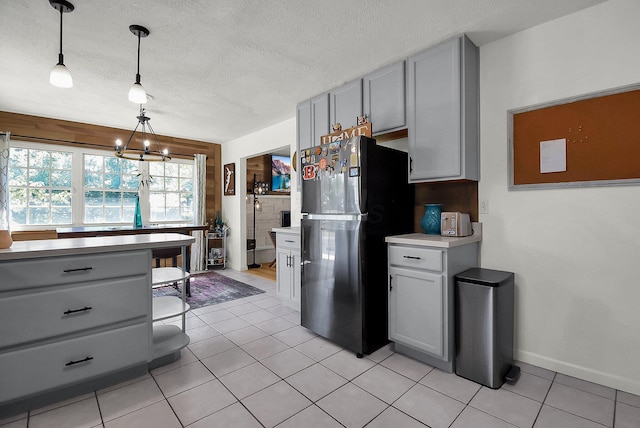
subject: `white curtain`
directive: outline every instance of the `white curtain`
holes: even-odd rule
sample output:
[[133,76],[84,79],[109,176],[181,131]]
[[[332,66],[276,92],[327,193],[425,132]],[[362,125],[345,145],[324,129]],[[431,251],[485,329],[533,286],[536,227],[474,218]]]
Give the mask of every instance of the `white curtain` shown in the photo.
[[[195,161],[193,190],[194,200],[194,224],[199,225],[204,225],[206,221],[206,155],[202,154],[194,154]],[[206,271],[206,245],[204,235],[204,231],[194,231],[193,234],[196,239],[192,246],[191,257],[191,272]]]
[[10,213],[9,200],[9,185],[8,174],[9,152],[9,133],[0,132],[0,230],[9,230],[9,217]]

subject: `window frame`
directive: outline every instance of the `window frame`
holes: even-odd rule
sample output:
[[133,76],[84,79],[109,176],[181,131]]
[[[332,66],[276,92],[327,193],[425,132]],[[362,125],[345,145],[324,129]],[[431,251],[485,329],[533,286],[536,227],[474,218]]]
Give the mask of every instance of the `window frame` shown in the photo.
[[[54,224],[26,225],[11,223],[11,231],[25,231],[75,227],[103,227],[128,225],[133,222],[126,222],[84,223],[84,155],[114,156],[112,151],[78,146],[53,144],[18,140],[10,140],[10,149],[17,148],[52,151],[63,151],[72,153],[71,169],[72,173],[71,182],[71,198],[72,220],[71,224]],[[139,193],[140,197],[141,211],[144,219],[150,219],[149,189],[145,186],[140,188]],[[195,160],[173,158],[169,163],[193,164],[195,174]],[[174,224],[182,224],[189,221],[185,220],[174,220],[170,221],[154,221],[153,224],[169,225]],[[139,162],[139,169],[142,174],[148,174],[148,168],[149,162]]]

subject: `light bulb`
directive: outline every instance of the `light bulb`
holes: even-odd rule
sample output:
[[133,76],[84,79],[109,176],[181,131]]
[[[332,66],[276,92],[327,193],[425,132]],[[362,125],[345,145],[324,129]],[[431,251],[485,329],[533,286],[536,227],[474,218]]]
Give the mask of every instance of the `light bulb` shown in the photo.
[[121,147],[122,145],[122,140],[120,139],[116,139],[116,142],[115,143],[117,147]]
[[144,140],[144,144],[145,148],[149,148],[150,144],[150,141],[148,140]]
[[69,71],[64,64],[58,63],[52,70],[50,74],[50,83],[56,87],[65,88],[71,88],[73,85],[72,77]]
[[129,91],[128,97],[129,101],[133,102],[137,104],[143,104],[147,103],[147,95],[145,90],[141,84],[136,82],[132,86]]

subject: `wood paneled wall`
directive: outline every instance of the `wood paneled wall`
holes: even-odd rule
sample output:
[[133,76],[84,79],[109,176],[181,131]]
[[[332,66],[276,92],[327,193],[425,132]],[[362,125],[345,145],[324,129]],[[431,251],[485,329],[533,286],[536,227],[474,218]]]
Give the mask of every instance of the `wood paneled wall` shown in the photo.
[[419,183],[415,185],[414,232],[423,232],[420,223],[425,211],[424,204],[431,203],[438,203],[443,204],[442,210],[446,212],[456,212],[469,213],[472,222],[478,222],[478,183],[474,181],[454,181],[450,182],[424,183]]
[[253,193],[253,175],[256,174],[256,181],[263,182],[267,182],[271,185],[271,170],[272,166],[271,155],[267,154],[247,159],[246,164],[246,183],[247,193]]
[[[122,129],[20,114],[0,111],[0,131],[10,132],[12,140],[30,141],[34,142],[78,147],[79,146],[97,149],[104,149],[112,152],[117,138],[127,141],[132,131]],[[222,176],[221,161],[221,146],[218,144],[161,135],[157,135],[159,141],[162,146],[168,148],[172,157],[188,159],[192,159],[194,154],[198,153],[207,155],[206,194],[206,219],[215,218],[216,211],[221,211]]]

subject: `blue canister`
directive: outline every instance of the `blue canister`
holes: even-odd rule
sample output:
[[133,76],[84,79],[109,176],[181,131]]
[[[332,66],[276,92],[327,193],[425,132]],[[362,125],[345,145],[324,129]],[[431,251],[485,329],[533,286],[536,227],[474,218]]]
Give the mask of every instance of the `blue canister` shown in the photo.
[[421,226],[426,234],[435,234],[440,235],[441,231],[441,222],[442,204],[425,204],[425,213],[421,220]]

